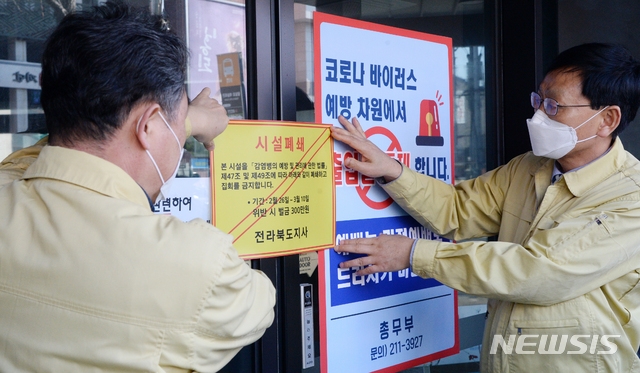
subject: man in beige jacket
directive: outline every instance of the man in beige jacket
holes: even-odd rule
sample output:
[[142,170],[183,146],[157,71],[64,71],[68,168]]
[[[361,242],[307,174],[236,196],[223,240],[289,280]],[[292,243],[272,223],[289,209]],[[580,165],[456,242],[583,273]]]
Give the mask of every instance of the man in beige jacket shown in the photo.
[[453,186],[415,172],[394,161],[367,140],[356,119],[351,123],[341,118],[344,128],[333,128],[333,137],[355,148],[363,156],[361,160],[349,159],[346,166],[376,178],[397,203],[420,222],[439,234],[455,240],[460,240],[497,235],[498,241],[441,242],[397,236],[390,236],[342,241],[335,251],[367,254],[341,264],[345,267],[363,267],[357,275],[411,268],[417,275],[434,278],[455,289],[489,298],[481,361],[482,372],[640,372],[640,361],[636,353],[640,343],[640,162],[624,149],[618,135],[635,116],[640,104],[640,65],[622,46],[603,44],[586,44],[566,50],[556,58],[531,100],[535,114],[527,122],[533,150],[488,173]]
[[85,372],[89,371],[164,372],[194,371],[215,372],[222,368],[242,347],[259,339],[274,318],[275,289],[266,275],[247,266],[232,246],[233,238],[200,219],[186,223],[170,216],[154,215],[150,205],[165,192],[177,170],[189,128],[188,112],[194,136],[208,147],[229,122],[224,109],[204,91],[189,107],[185,91],[187,50],[183,42],[168,30],[165,20],[110,1],[88,13],[77,13],[66,16],[47,41],[42,62],[42,102],[49,132],[49,142],[14,154],[0,169],[0,271],[0,372]]

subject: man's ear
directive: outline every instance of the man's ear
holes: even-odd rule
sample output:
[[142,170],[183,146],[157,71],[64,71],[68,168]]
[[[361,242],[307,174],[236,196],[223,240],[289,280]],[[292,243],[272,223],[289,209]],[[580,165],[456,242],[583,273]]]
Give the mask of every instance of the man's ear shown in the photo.
[[135,120],[135,135],[142,148],[146,150],[150,149],[150,144],[154,128],[151,124],[150,120],[154,115],[160,111],[160,106],[156,103],[152,103],[148,104],[144,104],[136,110],[132,111],[132,120]]
[[619,106],[615,105],[611,105],[606,109],[602,112],[603,116],[603,120],[599,127],[597,134],[602,137],[607,137],[613,133],[620,123],[621,117],[621,110]]

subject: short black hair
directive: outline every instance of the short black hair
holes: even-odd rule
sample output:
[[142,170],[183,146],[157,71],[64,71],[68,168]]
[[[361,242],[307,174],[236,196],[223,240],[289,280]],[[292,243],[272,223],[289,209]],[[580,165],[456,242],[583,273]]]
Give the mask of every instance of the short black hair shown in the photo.
[[119,128],[135,105],[146,102],[157,102],[170,118],[174,120],[185,91],[188,51],[183,40],[170,30],[167,21],[160,16],[152,15],[146,10],[134,8],[124,2],[118,0],[109,2],[85,12],[72,13],[63,18],[46,42],[42,60],[41,100],[51,141],[70,145],[79,140],[106,140]]
[[597,109],[610,105],[618,105],[621,110],[620,124],[613,133],[614,139],[635,118],[640,104],[640,64],[624,46],[618,44],[600,43],[587,43],[570,48],[562,52],[556,57],[547,70],[546,74],[554,72],[573,72],[578,74],[582,81],[582,94],[590,100],[592,109]]

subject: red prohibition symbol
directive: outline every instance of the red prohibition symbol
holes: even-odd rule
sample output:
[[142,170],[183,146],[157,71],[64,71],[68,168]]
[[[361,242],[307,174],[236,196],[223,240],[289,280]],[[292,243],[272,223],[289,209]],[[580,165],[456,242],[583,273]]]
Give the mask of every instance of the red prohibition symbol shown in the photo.
[[[372,127],[365,131],[366,138],[369,138],[374,135],[383,135],[391,140],[386,152],[401,152],[402,150],[400,143],[395,135],[387,128],[377,126],[379,127]],[[393,199],[390,197],[382,201],[375,201],[368,197],[368,193],[371,188],[370,184],[366,186],[357,186],[356,191],[364,203],[369,207],[373,209],[380,210],[387,208],[393,203]]]

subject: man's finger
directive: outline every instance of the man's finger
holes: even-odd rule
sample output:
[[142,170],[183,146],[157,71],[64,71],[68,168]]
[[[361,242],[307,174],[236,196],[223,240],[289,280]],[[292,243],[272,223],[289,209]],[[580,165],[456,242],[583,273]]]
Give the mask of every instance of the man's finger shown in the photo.
[[211,141],[204,143],[203,144],[206,150],[211,151],[213,151],[215,148],[215,144],[213,138]]
[[[356,271],[355,275],[359,276],[363,276],[372,274],[385,271],[381,267],[375,264],[360,265],[356,258],[356,260],[353,260],[340,263],[340,268],[344,269],[349,268],[361,268]],[[369,257],[362,257],[365,258],[371,258]]]
[[198,100],[204,98],[204,97],[209,98],[210,92],[211,92],[210,88],[206,87],[205,87],[192,101]]
[[366,140],[366,136],[357,118],[353,118],[352,122],[348,121],[347,119],[342,116],[338,117],[339,122],[350,135],[357,139]]
[[345,240],[340,241],[338,245],[336,245],[335,250],[337,252],[346,252],[360,254],[369,254],[374,245],[374,241],[370,238],[361,238],[357,239],[353,239]]
[[331,134],[336,140],[347,143],[346,142],[347,138],[351,137],[350,135],[345,129],[334,126],[330,127]]
[[360,134],[365,138],[366,138],[366,136],[365,132],[362,128],[360,124],[358,119],[355,116],[352,121],[353,123],[353,125]]
[[350,122],[344,117],[340,115],[338,118],[339,123],[348,131],[351,132],[350,129],[354,128],[353,127],[352,123]]
[[364,276],[376,273],[383,272],[377,265],[370,265],[355,272],[356,276]]
[[340,268],[344,269],[346,268],[365,267],[370,265],[374,263],[372,257],[368,256],[363,256],[351,260],[342,262],[339,264]]

